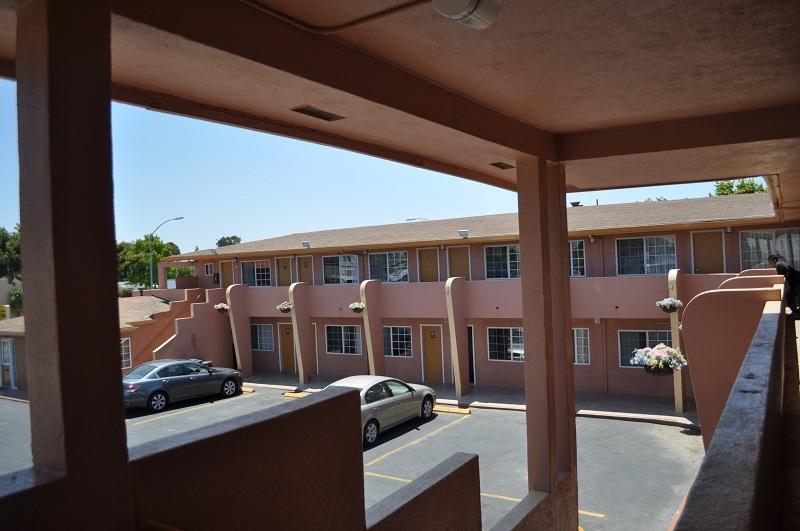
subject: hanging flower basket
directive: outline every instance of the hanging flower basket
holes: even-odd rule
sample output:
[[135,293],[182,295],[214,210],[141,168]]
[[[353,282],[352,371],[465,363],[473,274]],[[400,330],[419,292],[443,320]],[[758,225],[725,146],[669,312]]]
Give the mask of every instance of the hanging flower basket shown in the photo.
[[230,307],[225,303],[214,304],[213,308],[219,312],[220,313],[224,313],[228,311]]
[[684,304],[678,299],[669,297],[656,302],[656,305],[661,308],[663,312],[669,313],[673,313],[677,311]]
[[285,301],[280,304],[276,306],[276,309],[282,313],[286,314],[291,312],[293,308],[293,305],[287,301]]
[[663,376],[671,374],[675,371],[679,371],[688,365],[686,359],[679,350],[661,343],[653,347],[647,347],[633,351],[633,357],[630,361],[630,365],[643,367],[646,373],[658,376]]
[[358,302],[354,302],[349,305],[349,307],[353,312],[357,313],[361,313],[366,309],[366,305],[364,303]]

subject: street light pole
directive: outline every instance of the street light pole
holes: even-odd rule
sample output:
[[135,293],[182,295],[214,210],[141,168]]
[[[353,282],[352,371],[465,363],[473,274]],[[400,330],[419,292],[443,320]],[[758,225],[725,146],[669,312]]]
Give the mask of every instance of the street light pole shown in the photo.
[[149,253],[149,284],[148,289],[152,289],[153,285],[153,271],[152,248],[152,239],[155,234],[160,227],[167,223],[171,221],[175,221],[185,219],[181,216],[179,217],[171,218],[164,221],[157,226],[150,234],[148,239]]

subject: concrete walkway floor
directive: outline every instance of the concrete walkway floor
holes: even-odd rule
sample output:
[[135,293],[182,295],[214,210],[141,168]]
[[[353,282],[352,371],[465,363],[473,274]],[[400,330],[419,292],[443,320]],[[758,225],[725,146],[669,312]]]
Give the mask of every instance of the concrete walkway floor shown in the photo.
[[[576,397],[576,413],[580,416],[599,418],[606,418],[673,425],[690,429],[697,429],[698,421],[695,409],[680,413],[675,413],[672,397],[656,397],[578,393]],[[457,400],[453,384],[425,383],[437,392],[437,403],[467,407],[525,411],[525,396],[523,391],[481,386],[473,386],[468,394]],[[258,374],[246,379],[246,383],[252,384],[284,387],[288,390],[302,391],[306,390],[313,391],[323,388],[336,379],[314,377],[310,383],[302,385],[298,383],[296,375],[276,374]]]

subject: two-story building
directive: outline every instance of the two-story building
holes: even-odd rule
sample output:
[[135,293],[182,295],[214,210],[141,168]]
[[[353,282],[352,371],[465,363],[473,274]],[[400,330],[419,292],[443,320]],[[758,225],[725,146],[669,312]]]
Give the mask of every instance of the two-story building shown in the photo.
[[[294,327],[310,327],[312,353],[304,367],[308,376],[326,379],[371,372],[367,352],[374,344],[387,374],[413,381],[453,383],[453,348],[459,348],[452,338],[463,326],[466,340],[461,343],[471,384],[522,389],[524,356],[519,271],[518,219],[514,213],[329,230],[289,235],[164,258],[159,270],[162,277],[168,265],[193,265],[197,277],[184,279],[185,286],[209,289],[207,307],[216,301],[229,303],[231,316],[195,309],[196,324],[180,320],[173,345],[167,345],[156,355],[210,358],[258,373],[295,373],[301,361],[296,351],[304,335]],[[681,296],[687,301],[699,292],[713,288],[742,270],[765,266],[767,254],[775,250],[797,265],[800,258],[800,229],[784,225],[775,214],[769,193],[568,208],[569,256],[564,258],[571,277],[573,359],[576,391],[669,396],[674,388],[670,378],[653,378],[629,362],[634,348],[671,342],[670,319],[654,303],[667,296],[667,274],[674,269],[681,270]],[[306,325],[275,308],[289,298],[289,286],[302,281],[308,288]],[[455,277],[465,278],[463,298],[454,302],[446,296],[446,280]],[[366,280],[380,281],[379,293],[373,302],[364,301],[359,285]],[[367,313],[373,321],[378,310],[380,330],[367,335]],[[232,299],[224,291],[235,285],[247,286],[243,296]],[[368,311],[360,315],[348,307],[351,302],[367,302]],[[447,306],[457,305],[458,323],[451,323]]]

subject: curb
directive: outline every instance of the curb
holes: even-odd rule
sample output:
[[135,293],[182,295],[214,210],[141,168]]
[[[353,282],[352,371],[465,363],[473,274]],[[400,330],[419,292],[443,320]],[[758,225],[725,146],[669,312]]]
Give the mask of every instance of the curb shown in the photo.
[[682,417],[678,417],[662,415],[638,414],[618,412],[612,412],[589,410],[580,410],[576,413],[576,417],[594,418],[636,422],[641,422],[672,426],[679,427],[690,430],[700,432],[701,428],[687,419]]
[[0,399],[3,399],[16,402],[25,403],[30,403],[30,401],[25,399],[16,398],[2,395],[0,395]]
[[263,384],[246,382],[242,385],[249,387],[256,388],[267,388],[280,390],[284,391],[295,392],[299,389],[297,386],[282,385],[274,384]]

